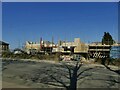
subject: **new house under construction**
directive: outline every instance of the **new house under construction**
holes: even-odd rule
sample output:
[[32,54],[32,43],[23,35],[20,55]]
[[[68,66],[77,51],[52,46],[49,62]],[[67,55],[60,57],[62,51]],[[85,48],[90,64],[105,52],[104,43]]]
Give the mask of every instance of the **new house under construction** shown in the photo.
[[41,40],[43,39],[41,37],[40,42],[34,42],[26,41],[25,47],[25,51],[29,54],[33,53],[33,54],[37,53],[44,54],[50,54],[59,53],[63,56],[70,56],[74,54],[76,54],[80,55],[86,59],[93,58],[109,58],[110,56],[110,50],[112,46],[113,45],[102,45],[102,43],[100,42],[96,42],[89,44],[88,44],[81,42],[80,38],[75,38],[73,42],[60,41],[56,44],[55,45],[52,38],[52,42],[48,41]]

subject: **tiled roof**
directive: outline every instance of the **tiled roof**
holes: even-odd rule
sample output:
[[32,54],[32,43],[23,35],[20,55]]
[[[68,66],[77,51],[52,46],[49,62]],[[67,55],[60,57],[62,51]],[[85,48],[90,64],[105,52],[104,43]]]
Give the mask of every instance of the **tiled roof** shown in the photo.
[[0,45],[10,45],[8,43],[1,41],[0,40]]

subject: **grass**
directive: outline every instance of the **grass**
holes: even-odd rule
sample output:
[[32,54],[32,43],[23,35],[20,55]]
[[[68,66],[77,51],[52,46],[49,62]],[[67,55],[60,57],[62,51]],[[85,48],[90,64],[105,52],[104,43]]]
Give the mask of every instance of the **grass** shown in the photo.
[[101,60],[103,59],[96,58],[95,61],[95,63],[103,64],[110,65],[120,66],[120,58],[118,59],[108,58]]
[[8,58],[21,59],[30,59],[43,60],[53,60],[58,61],[59,59],[59,54],[53,54],[47,55],[39,54],[35,54],[33,55],[24,53],[20,54],[15,54],[11,52],[3,52],[2,54],[2,58]]
[[[21,59],[30,59],[43,60],[52,60],[56,62],[56,63],[60,61],[59,59],[60,55],[60,53],[46,55],[44,54],[32,54],[34,55],[24,53],[20,54],[15,54],[11,52],[7,51],[9,52],[3,52],[2,54],[2,58],[8,58]],[[95,61],[95,63],[104,64],[105,63],[107,65],[111,65],[120,66],[120,59],[116,59],[110,58],[102,59],[96,58]]]

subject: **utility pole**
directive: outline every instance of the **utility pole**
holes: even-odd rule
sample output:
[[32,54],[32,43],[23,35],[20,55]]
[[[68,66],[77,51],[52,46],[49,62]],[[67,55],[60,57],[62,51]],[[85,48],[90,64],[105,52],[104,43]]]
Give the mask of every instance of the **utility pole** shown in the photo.
[[87,47],[88,48],[88,52],[87,57],[88,61],[90,58],[90,54],[89,47],[89,43]]
[[42,36],[40,39],[40,52],[42,49]]
[[51,52],[52,55],[53,45],[54,41],[54,37],[52,35],[52,45],[50,53]]
[[[65,48],[67,49],[66,41],[67,41],[65,37]],[[65,50],[66,52],[67,54],[67,50]]]
[[18,40],[18,47],[20,50],[20,40]]
[[97,43],[96,46],[96,56],[95,56],[97,59]]
[[57,52],[58,56],[58,59],[60,59],[60,54],[61,56],[60,52],[61,54],[60,49],[61,42],[59,38],[58,39],[58,54]]

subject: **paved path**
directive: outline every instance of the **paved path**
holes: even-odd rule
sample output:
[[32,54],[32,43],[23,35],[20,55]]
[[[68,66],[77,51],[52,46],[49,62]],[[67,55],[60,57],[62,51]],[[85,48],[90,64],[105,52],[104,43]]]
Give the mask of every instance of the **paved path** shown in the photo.
[[[43,61],[37,62],[29,61],[21,60],[23,61],[18,60],[12,61],[6,60],[8,61],[3,61],[3,87],[26,87],[35,88],[39,88],[43,87],[44,88],[49,87],[47,88],[58,87],[60,86],[59,83],[51,79],[49,76],[52,75],[57,79],[63,81],[67,86],[69,83],[69,79],[66,78],[65,75],[69,76],[68,69],[65,67],[64,62],[59,63]],[[80,75],[80,78],[82,78],[78,80],[78,84],[77,84],[79,88],[114,88],[118,88],[120,83],[119,79],[120,77],[118,74],[107,69],[102,65],[94,64],[83,64],[79,71],[77,72],[79,73],[83,71],[85,71],[84,73]],[[116,67],[112,67],[114,70],[119,69]],[[89,68],[91,68],[90,70],[86,71],[85,70]],[[57,86],[53,85],[52,86],[53,82],[55,84],[57,84]],[[47,83],[50,82],[49,84]],[[70,67],[72,67],[71,65]],[[51,81],[52,83],[51,85]]]

